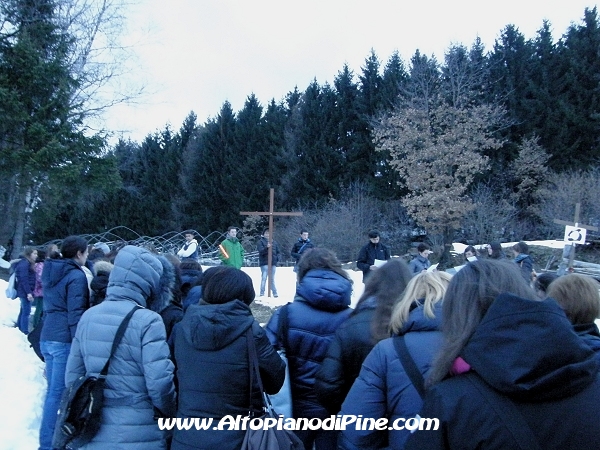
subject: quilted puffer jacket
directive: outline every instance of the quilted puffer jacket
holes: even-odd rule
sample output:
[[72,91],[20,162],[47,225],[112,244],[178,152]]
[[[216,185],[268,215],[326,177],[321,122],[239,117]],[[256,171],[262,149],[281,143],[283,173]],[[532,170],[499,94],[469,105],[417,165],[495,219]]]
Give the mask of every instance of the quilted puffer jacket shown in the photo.
[[98,375],[109,356],[116,331],[123,319],[132,308],[142,306],[132,317],[121,342],[111,360],[104,393],[105,401],[102,411],[102,422],[99,432],[84,449],[97,449],[118,448],[123,450],[138,449],[166,449],[164,432],[160,430],[154,417],[158,411],[168,417],[174,417],[176,409],[173,375],[174,367],[169,357],[165,327],[159,314],[153,310],[163,311],[168,296],[161,295],[161,277],[163,270],[162,263],[147,250],[131,246],[127,246],[120,250],[115,260],[115,266],[111,273],[105,301],[85,312],[80,320],[67,363],[66,383],[70,384],[81,375]]
[[[287,341],[285,348],[289,366],[294,417],[321,418],[329,418],[329,413],[319,402],[314,388],[316,375],[327,352],[329,345],[333,339],[337,328],[348,318],[352,310],[349,306],[351,297],[352,285],[350,281],[333,271],[324,269],[313,269],[308,272],[299,283],[294,301],[288,305]],[[279,315],[281,309],[277,309],[267,325],[266,332],[273,345],[278,348],[284,348],[284,342],[278,337]]]

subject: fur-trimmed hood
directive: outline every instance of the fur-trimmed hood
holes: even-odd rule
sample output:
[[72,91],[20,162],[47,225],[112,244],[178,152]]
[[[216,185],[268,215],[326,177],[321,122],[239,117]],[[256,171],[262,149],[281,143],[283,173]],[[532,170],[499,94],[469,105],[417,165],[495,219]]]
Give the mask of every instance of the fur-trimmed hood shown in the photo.
[[150,307],[154,311],[160,313],[172,302],[175,294],[176,282],[176,270],[173,264],[168,259],[163,256],[156,256],[162,265],[163,271],[159,281],[159,288],[156,296]]
[[143,248],[127,245],[118,252],[114,262],[114,267],[110,274],[107,290],[106,301],[117,300],[131,300],[156,312],[160,312],[166,308],[171,300],[175,278],[173,265],[165,258],[156,256]]
[[97,275],[101,273],[110,274],[114,267],[114,265],[108,261],[102,260],[96,260],[93,265],[94,275]]

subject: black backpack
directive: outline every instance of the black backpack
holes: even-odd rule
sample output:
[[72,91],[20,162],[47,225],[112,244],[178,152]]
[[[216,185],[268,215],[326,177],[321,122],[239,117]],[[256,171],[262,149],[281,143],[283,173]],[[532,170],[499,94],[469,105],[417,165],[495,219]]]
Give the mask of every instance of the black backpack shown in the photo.
[[124,334],[127,326],[132,316],[140,308],[137,306],[129,312],[120,325],[115,336],[109,357],[98,377],[85,375],[80,377],[70,386],[64,392],[58,412],[53,438],[53,449],[77,449],[91,441],[99,430],[101,422],[101,413],[104,395],[104,389],[110,361]]

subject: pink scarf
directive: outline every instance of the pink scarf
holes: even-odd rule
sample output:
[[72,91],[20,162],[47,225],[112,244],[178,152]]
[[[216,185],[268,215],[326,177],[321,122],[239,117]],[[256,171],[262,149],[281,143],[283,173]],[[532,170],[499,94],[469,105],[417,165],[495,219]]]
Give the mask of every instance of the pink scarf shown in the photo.
[[450,370],[450,374],[453,376],[468,372],[471,368],[471,366],[461,357],[457,357],[454,361],[452,365]]

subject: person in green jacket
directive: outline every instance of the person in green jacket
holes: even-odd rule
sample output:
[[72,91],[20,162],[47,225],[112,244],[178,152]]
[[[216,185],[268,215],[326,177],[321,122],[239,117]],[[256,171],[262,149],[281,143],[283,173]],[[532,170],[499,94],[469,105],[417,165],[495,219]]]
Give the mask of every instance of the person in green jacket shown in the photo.
[[237,237],[237,227],[229,226],[226,239],[219,245],[219,257],[224,265],[234,267],[239,269],[243,266],[244,250],[240,242]]

